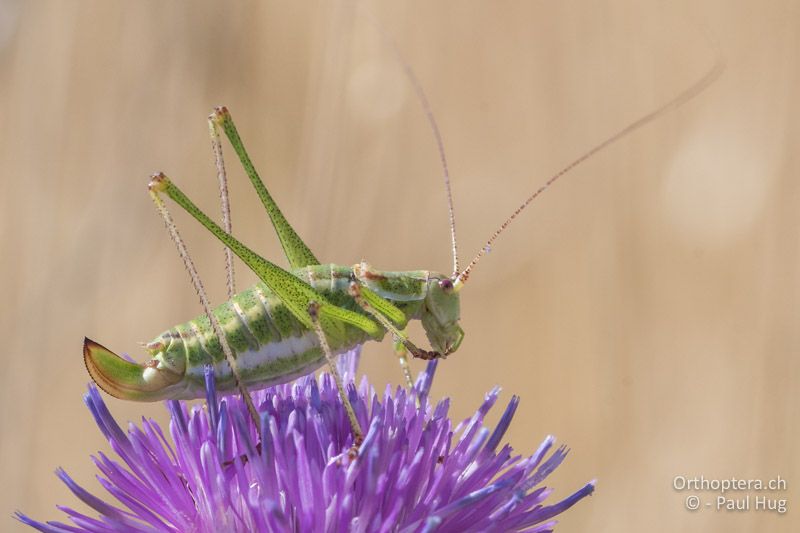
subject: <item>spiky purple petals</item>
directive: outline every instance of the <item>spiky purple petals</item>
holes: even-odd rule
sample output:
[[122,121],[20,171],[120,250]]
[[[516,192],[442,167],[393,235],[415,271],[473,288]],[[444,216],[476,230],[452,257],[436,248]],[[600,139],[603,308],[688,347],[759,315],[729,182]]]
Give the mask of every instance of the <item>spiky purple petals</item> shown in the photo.
[[[59,507],[74,523],[38,522],[18,512],[17,519],[44,532],[192,531],[203,532],[233,531],[374,532],[552,531],[555,517],[594,490],[593,481],[558,503],[543,505],[551,490],[539,486],[567,455],[563,446],[552,451],[554,439],[549,436],[531,457],[513,456],[510,445],[499,446],[519,403],[513,396],[494,431],[484,427],[484,418],[496,401],[499,389],[492,390],[474,415],[454,429],[448,416],[448,399],[429,407],[427,397],[436,366],[435,361],[421,374],[413,391],[388,389],[380,399],[363,378],[359,387],[348,386],[349,399],[367,433],[355,459],[349,453],[354,441],[346,413],[330,376],[310,377],[253,394],[261,416],[262,433],[258,436],[241,399],[230,396],[217,401],[212,372],[207,372],[207,405],[191,408],[183,402],[166,402],[171,415],[170,440],[153,420],[143,420],[140,426],[130,424],[126,432],[116,423],[95,387],[90,386],[84,400],[119,461],[100,453],[93,459],[100,472],[99,481],[118,502],[113,505],[85,491],[60,468],[56,473],[75,495],[100,515],[92,518],[67,507]],[[352,381],[358,354],[352,354],[340,363],[341,371]]]

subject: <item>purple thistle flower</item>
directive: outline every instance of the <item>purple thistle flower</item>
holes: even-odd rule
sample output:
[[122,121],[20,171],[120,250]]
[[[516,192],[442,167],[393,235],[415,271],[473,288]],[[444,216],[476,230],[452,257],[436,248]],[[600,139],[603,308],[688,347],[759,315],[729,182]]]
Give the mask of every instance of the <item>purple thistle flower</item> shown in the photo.
[[[474,415],[453,429],[447,413],[450,402],[446,399],[431,408],[427,396],[437,364],[434,360],[419,377],[413,391],[387,389],[381,400],[365,380],[348,387],[349,396],[361,424],[368,430],[354,460],[348,452],[353,443],[351,429],[331,376],[325,374],[252,393],[261,416],[262,432],[259,436],[240,397],[216,398],[213,373],[207,371],[207,408],[169,400],[171,442],[154,421],[144,419],[140,427],[131,423],[126,434],[112,416],[93,384],[83,399],[121,462],[101,452],[92,458],[100,472],[99,481],[122,505],[117,507],[87,492],[59,468],[55,473],[79,499],[100,514],[96,519],[60,505],[74,525],[57,522],[40,523],[18,512],[17,519],[44,532],[167,531],[171,532],[266,531],[386,532],[553,531],[554,517],[594,491],[593,481],[558,503],[543,505],[551,490],[539,485],[566,458],[565,446],[552,451],[554,439],[548,436],[531,457],[514,456],[509,445],[498,447],[519,403],[513,396],[494,432],[484,426],[484,417],[496,401],[500,389],[492,390]],[[352,381],[359,358],[357,351],[340,358],[340,368],[347,381]]]

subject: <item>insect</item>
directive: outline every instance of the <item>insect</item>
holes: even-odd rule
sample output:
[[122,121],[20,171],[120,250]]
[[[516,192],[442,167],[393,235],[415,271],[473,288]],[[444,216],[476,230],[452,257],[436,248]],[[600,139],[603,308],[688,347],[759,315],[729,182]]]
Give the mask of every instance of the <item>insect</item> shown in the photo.
[[[227,109],[218,107],[208,119],[223,195],[224,229],[203,212],[164,174],[154,174],[148,188],[188,269],[206,314],[165,331],[145,346],[151,358],[144,364],[132,363],[99,344],[86,338],[83,355],[88,371],[98,386],[113,396],[126,400],[147,401],[199,398],[205,394],[204,369],[212,364],[220,392],[240,390],[249,402],[248,390],[284,383],[315,370],[327,362],[337,382],[357,439],[362,435],[333,363],[334,356],[370,340],[380,340],[388,333],[393,338],[407,383],[412,385],[406,355],[424,359],[444,358],[458,349],[465,335],[460,326],[460,294],[475,266],[499,236],[528,205],[551,184],[592,155],[702,91],[723,72],[720,62],[706,75],[670,101],[618,131],[555,174],[523,202],[488,239],[486,244],[463,270],[459,268],[449,179],[441,138],[426,98],[412,72],[406,71],[422,103],[439,146],[448,198],[453,257],[453,273],[445,274],[424,270],[401,272],[375,270],[365,262],[350,266],[321,263],[289,224],[256,171]],[[257,254],[230,234],[227,190],[220,132],[224,132],[266,209],[291,268],[287,271]],[[163,200],[165,195],[196,219],[227,247],[229,275],[229,300],[212,310],[189,256]],[[240,258],[262,281],[235,295],[232,282],[231,252]],[[432,349],[420,349],[404,332],[410,320],[420,320]]]

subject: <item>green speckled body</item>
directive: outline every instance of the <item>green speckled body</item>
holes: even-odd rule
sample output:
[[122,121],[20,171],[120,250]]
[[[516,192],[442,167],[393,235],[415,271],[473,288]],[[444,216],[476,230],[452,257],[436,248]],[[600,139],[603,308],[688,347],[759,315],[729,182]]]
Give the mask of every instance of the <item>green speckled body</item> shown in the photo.
[[[224,332],[236,359],[238,369],[245,386],[255,389],[286,382],[314,371],[326,362],[315,333],[297,320],[283,302],[263,283],[258,283],[213,310]],[[180,365],[180,360],[185,361],[184,379],[170,387],[170,397],[180,399],[201,397],[204,393],[204,366],[214,364],[217,387],[222,391],[235,389],[235,384],[220,343],[205,314],[162,333],[147,345],[148,352]],[[420,318],[430,280],[445,277],[428,271],[392,272],[369,271],[360,281],[401,309],[409,320]],[[354,268],[328,264],[309,266],[293,270],[292,274],[308,283],[332,304],[366,316],[365,312],[348,293],[349,284],[355,277]],[[339,335],[328,334],[331,348],[335,353],[342,353],[372,338],[362,330],[344,323]]]
[[[458,323],[460,316],[458,291],[450,277],[425,271],[395,272],[374,271],[365,263],[349,267],[322,265],[289,224],[255,170],[226,108],[216,108],[208,119],[222,188],[224,212],[227,204],[224,169],[219,142],[219,128],[225,131],[271,220],[292,270],[287,270],[260,256],[205,214],[163,173],[155,173],[147,187],[189,272],[206,314],[164,332],[146,346],[152,359],[137,365],[90,339],[84,339],[84,364],[95,382],[109,394],[126,400],[147,401],[196,398],[204,395],[206,367],[212,366],[218,391],[239,390],[246,399],[248,388],[256,389],[288,381],[313,371],[328,361],[355,432],[361,433],[333,363],[333,356],[369,340],[381,340],[389,330],[396,342],[415,358],[431,359],[455,352],[464,336]],[[262,282],[238,294],[216,309],[212,309],[186,248],[161,196],[169,197],[209,231],[258,276]],[[419,319],[433,350],[422,350],[412,343],[403,331],[409,320]],[[229,290],[233,292],[233,268],[228,262]],[[400,357],[409,385],[410,379],[404,355]]]

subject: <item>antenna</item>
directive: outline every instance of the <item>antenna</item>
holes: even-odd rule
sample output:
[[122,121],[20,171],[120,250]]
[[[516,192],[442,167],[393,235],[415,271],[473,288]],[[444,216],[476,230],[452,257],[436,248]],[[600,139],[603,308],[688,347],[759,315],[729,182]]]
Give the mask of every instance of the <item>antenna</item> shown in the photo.
[[403,68],[404,74],[414,90],[436,142],[440,161],[442,168],[447,201],[453,263],[453,270],[452,277],[456,278],[459,272],[459,265],[458,256],[453,197],[448,165],[442,136],[425,92],[414,71],[400,52],[395,42],[376,18],[369,12],[367,15],[382,38],[391,50]]
[[592,148],[570,163],[551,177],[522,203],[492,234],[484,245],[464,270],[454,278],[454,289],[459,290],[468,279],[474,267],[486,253],[490,251],[494,242],[529,204],[561,177],[600,151],[657,118],[661,115],[686,103],[699,94],[719,78],[725,68],[725,61],[719,56],[716,63],[704,76],[666,103],[639,118]]
[[408,63],[404,61],[397,50],[395,49],[397,55],[402,64],[405,73],[409,81],[412,85],[425,114],[427,120],[436,141],[441,165],[443,172],[443,178],[446,192],[451,240],[453,263],[453,276],[457,275],[459,271],[459,265],[457,249],[456,231],[453,198],[448,166],[442,137],[428,100],[426,95],[415,73]]

